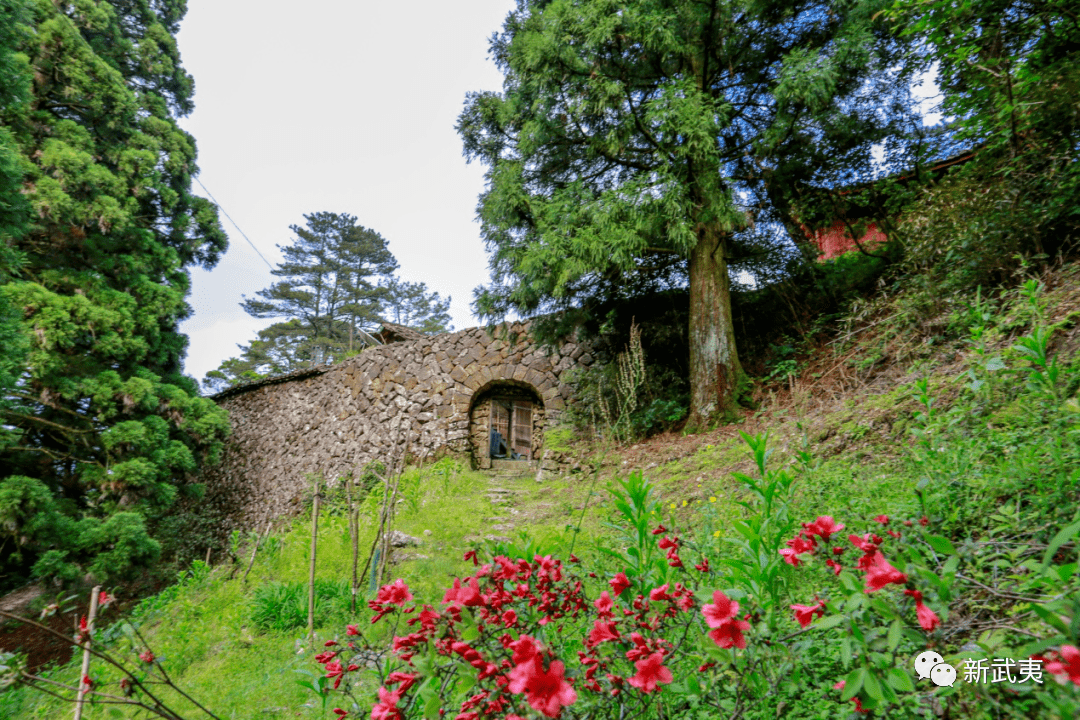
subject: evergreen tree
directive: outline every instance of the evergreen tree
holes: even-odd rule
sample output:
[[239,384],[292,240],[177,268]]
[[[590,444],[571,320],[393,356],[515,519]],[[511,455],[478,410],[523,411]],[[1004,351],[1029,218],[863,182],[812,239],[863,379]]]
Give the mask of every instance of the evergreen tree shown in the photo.
[[291,245],[281,248],[286,260],[271,272],[282,279],[241,304],[255,318],[287,318],[259,332],[256,340],[240,349],[240,357],[228,359],[204,377],[204,386],[215,392],[245,382],[326,363],[337,362],[360,351],[383,320],[405,325],[426,333],[446,332],[449,321],[449,298],[443,300],[437,292],[429,293],[424,283],[405,283],[392,275],[399,265],[388,249],[386,240],[376,231],[357,225],[357,217],[321,211],[305,216],[306,227],[290,226],[296,238]]
[[873,17],[891,4],[885,0],[710,0],[521,0],[491,43],[491,53],[505,76],[502,93],[471,93],[458,123],[467,157],[488,164],[487,185],[477,208],[492,260],[493,284],[478,294],[476,308],[483,317],[496,318],[512,310],[526,315],[576,307],[604,292],[617,296],[631,289],[679,281],[678,260],[689,283],[691,426],[702,426],[733,407],[743,377],[732,326],[728,265],[736,235],[757,216],[785,215],[792,186],[811,181],[849,182],[872,172],[871,147],[896,133],[910,118],[904,50]]
[[425,283],[414,283],[392,278],[384,284],[387,293],[382,316],[386,321],[412,328],[426,334],[436,334],[451,331],[449,308],[451,297],[442,299],[438,292],[429,292]]
[[241,303],[246,312],[257,318],[280,317],[299,320],[306,329],[306,337],[300,348],[302,360],[310,364],[328,363],[352,351],[357,344],[356,329],[371,329],[378,321],[378,310],[385,291],[377,285],[380,278],[388,277],[398,266],[381,234],[356,224],[357,218],[346,214],[319,212],[304,216],[308,227],[290,226],[296,238],[290,246],[280,247],[286,260],[271,273],[284,279],[257,293],[261,299],[250,298]]
[[148,523],[164,513],[181,491],[200,492],[190,481],[200,462],[215,461],[229,427],[224,411],[199,396],[196,383],[180,373],[187,342],[177,324],[190,314],[188,265],[212,266],[227,246],[214,206],[190,192],[196,157],[194,139],[178,127],[177,118],[191,110],[192,80],[182,68],[174,36],[185,11],[185,0],[28,3],[22,27],[8,22],[19,2],[0,0],[4,41],[14,33],[16,54],[0,57],[0,74],[20,65],[29,71],[15,102],[8,93],[0,110],[0,122],[18,158],[20,192],[29,210],[26,228],[5,226],[7,252],[18,260],[0,280],[0,299],[18,310],[18,336],[29,354],[14,367],[15,380],[4,388],[0,414],[5,431],[0,449],[0,583],[14,582],[32,566],[35,574],[70,578],[87,571],[101,578],[120,576],[157,558],[161,545],[148,535]]

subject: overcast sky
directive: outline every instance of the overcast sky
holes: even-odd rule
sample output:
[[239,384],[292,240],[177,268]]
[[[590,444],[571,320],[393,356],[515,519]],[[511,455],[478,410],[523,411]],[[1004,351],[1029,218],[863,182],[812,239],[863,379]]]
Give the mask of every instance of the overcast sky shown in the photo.
[[[360,224],[382,233],[400,264],[399,276],[451,296],[451,315],[457,330],[477,324],[470,311],[473,288],[488,281],[487,260],[474,218],[478,194],[483,190],[483,164],[466,165],[454,126],[468,91],[501,89],[501,75],[487,56],[488,40],[514,5],[513,0],[404,3],[313,0],[290,6],[254,5],[248,0],[191,0],[178,40],[184,66],[195,78],[195,111],[180,124],[197,139],[201,182],[272,265],[282,260],[276,246],[290,243],[289,225],[304,225],[303,214],[326,211],[356,215]],[[231,247],[213,271],[192,270],[194,315],[180,327],[191,339],[185,372],[199,380],[273,321],[250,318],[239,306],[242,296],[269,287],[276,278],[225,215],[221,216]]]

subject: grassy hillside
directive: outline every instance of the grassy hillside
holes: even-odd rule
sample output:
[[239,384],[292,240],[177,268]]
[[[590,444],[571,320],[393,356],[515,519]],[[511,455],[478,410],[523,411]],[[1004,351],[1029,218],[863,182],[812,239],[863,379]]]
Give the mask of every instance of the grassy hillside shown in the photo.
[[[747,694],[734,705],[722,696],[713,706],[681,680],[660,694],[663,712],[681,717],[848,718],[855,707],[833,684],[841,679],[862,683],[856,695],[878,717],[1073,717],[1080,712],[1080,685],[1046,676],[1043,685],[957,683],[952,689],[900,680],[889,668],[910,669],[913,655],[930,646],[960,668],[964,659],[1024,658],[1079,641],[1080,629],[1078,554],[1080,479],[1080,361],[1080,268],[1071,265],[994,296],[961,297],[928,320],[901,295],[864,305],[826,345],[811,350],[787,381],[759,389],[760,406],[735,425],[691,437],[672,433],[614,449],[565,431],[556,436],[591,470],[564,477],[491,477],[449,460],[405,472],[395,528],[422,540],[418,547],[404,549],[386,579],[403,578],[417,599],[437,606],[452,579],[475,571],[462,555],[473,547],[514,557],[576,554],[598,578],[582,577],[589,597],[596,597],[635,543],[626,512],[607,488],[639,471],[653,486],[658,504],[646,518],[679,533],[689,558],[708,557],[710,572],[657,569],[655,578],[699,583],[705,603],[713,588],[725,588],[756,609],[748,636],[761,663],[757,679],[738,676],[739,656],[716,656],[729,665],[711,691],[723,696],[724,682]],[[179,686],[223,718],[333,718],[335,706],[367,718],[379,682],[372,672],[357,680],[355,709],[338,693],[323,699],[297,682],[313,682],[324,673],[303,640],[311,517],[300,517],[265,543],[246,582],[234,566],[194,564],[178,583],[141,603],[130,618]],[[910,602],[896,588],[869,596],[845,574],[836,577],[815,558],[798,567],[779,561],[775,549],[818,516],[831,516],[854,532],[891,529],[901,537],[882,541],[894,564],[919,583],[942,626],[923,634]],[[370,609],[348,612],[349,540],[342,500],[329,501],[319,527],[317,642],[345,638],[346,624],[357,623],[373,647],[386,648],[390,635],[384,624],[369,625]],[[60,702],[20,687],[0,694],[0,718],[53,718],[71,711]],[[817,598],[828,601],[827,615],[844,621],[802,629],[787,608]],[[361,563],[373,539],[380,494],[372,492],[361,514]],[[766,441],[772,455],[755,458],[742,434]],[[125,711],[94,707],[84,718],[133,717]],[[884,596],[908,614],[893,619],[878,605]],[[52,680],[73,682],[76,667],[52,670]],[[778,500],[764,504],[758,491],[774,481]],[[108,634],[118,652],[126,643],[119,625]],[[98,683],[117,679],[97,668]],[[775,472],[787,465],[790,487]],[[880,675],[893,689],[875,686]]]

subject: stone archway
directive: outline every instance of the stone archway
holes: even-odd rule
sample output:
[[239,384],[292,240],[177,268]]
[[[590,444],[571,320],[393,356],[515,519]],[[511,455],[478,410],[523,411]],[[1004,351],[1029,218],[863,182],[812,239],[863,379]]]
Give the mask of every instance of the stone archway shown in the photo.
[[491,468],[493,459],[519,460],[528,462],[537,459],[542,447],[545,416],[545,404],[539,391],[527,382],[511,379],[498,379],[487,382],[473,394],[469,409],[469,449],[476,466],[481,469]]

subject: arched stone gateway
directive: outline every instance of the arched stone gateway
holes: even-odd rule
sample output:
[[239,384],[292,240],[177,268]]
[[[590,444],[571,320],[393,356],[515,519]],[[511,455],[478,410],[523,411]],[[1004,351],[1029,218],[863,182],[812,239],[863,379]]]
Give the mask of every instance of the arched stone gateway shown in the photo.
[[545,405],[537,388],[525,382],[511,379],[502,379],[489,382],[474,394],[469,413],[469,434],[470,452],[477,467],[485,469],[491,467],[491,459],[519,460],[526,462],[539,458],[542,450],[545,421]]
[[387,460],[407,448],[411,456],[432,459],[447,452],[468,456],[477,467],[490,467],[492,428],[499,434],[506,457],[538,458],[542,452],[544,429],[558,418],[571,394],[563,376],[570,367],[591,363],[591,358],[579,344],[568,341],[550,353],[530,343],[525,324],[503,324],[490,333],[481,327],[437,336],[421,336],[387,324],[380,335],[388,342],[338,365],[315,368],[228,389],[212,397],[229,411],[233,430],[221,464],[204,472],[208,500],[229,518],[223,531],[252,526],[296,509],[312,474],[331,482],[376,460]]

